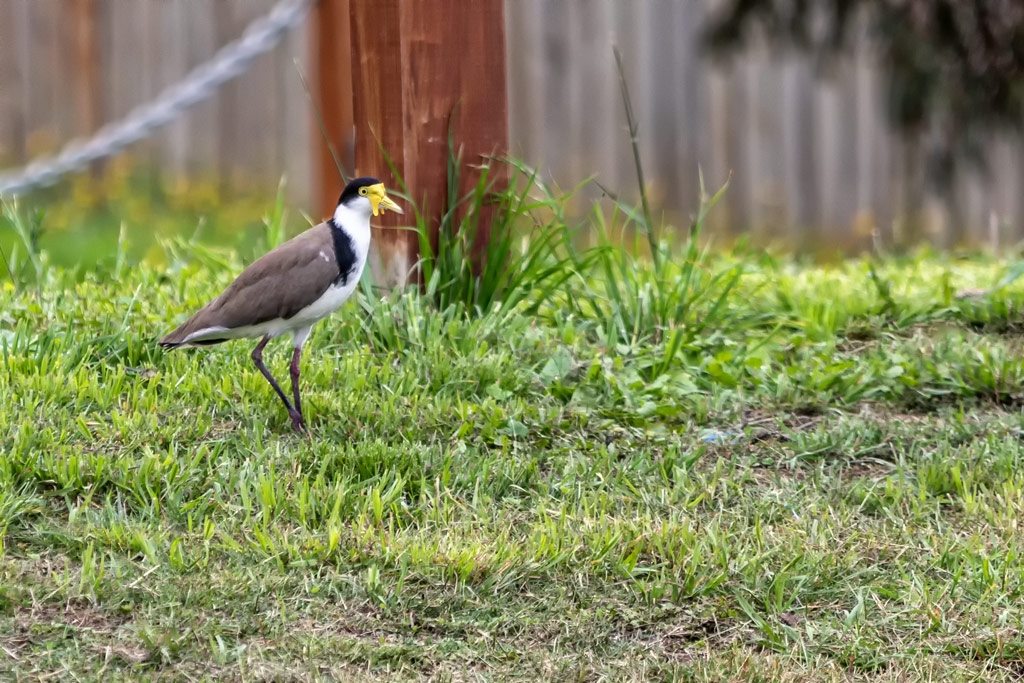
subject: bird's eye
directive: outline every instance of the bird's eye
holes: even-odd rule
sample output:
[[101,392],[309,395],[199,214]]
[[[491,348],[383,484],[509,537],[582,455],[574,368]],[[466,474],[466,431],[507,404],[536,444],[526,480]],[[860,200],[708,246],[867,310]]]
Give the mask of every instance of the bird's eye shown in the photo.
[[360,188],[359,193],[364,196],[367,194],[367,190],[364,186],[364,188]]

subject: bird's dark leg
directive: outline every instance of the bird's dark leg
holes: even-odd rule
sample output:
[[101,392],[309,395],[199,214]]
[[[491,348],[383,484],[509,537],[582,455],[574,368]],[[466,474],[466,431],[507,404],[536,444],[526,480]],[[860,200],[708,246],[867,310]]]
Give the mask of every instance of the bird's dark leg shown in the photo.
[[[295,410],[298,416],[298,425],[295,425],[297,429],[306,427],[302,414],[300,392],[299,386],[301,347],[294,347],[293,354],[290,370],[294,400],[294,404]],[[293,416],[293,424],[296,418]]]
[[251,355],[253,362],[271,385],[284,404],[292,420],[294,428],[298,431],[304,426],[301,416],[292,405],[278,383],[271,374],[269,370],[263,362],[262,356],[262,352],[264,348],[270,340],[270,336],[265,336],[256,347],[253,351]]

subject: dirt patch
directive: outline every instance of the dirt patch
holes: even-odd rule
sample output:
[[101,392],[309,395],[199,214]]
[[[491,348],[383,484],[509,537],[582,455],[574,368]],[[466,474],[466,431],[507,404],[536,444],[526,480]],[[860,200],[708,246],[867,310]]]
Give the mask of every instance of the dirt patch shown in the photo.
[[843,466],[839,473],[840,478],[846,482],[861,479],[880,480],[890,475],[894,470],[894,466],[880,460],[858,460],[849,463]]
[[141,663],[150,658],[150,652],[134,643],[134,638],[125,638],[119,633],[128,619],[122,616],[109,614],[85,600],[71,600],[64,604],[40,603],[16,609],[9,632],[0,636],[0,659],[5,657],[16,666],[31,665],[35,657],[34,651],[53,643],[55,638],[72,640],[95,652],[106,661],[117,660],[129,665]]
[[86,600],[71,600],[64,604],[40,604],[16,610],[14,620],[15,628],[24,632],[43,626],[69,626],[99,634],[111,634],[128,621],[124,616],[115,616],[101,610]]
[[103,658],[105,662],[117,661],[129,665],[140,664],[147,661],[151,658],[152,654],[150,650],[140,647],[134,647],[122,645],[111,645],[113,644],[101,645],[92,645],[93,651]]

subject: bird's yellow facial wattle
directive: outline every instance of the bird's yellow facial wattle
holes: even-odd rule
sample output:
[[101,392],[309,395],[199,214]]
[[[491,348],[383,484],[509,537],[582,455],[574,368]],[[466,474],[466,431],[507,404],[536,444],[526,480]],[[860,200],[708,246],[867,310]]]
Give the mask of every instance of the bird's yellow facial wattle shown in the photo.
[[401,214],[404,213],[398,204],[388,197],[383,182],[367,187],[366,195],[370,201],[373,215],[376,216],[385,209]]

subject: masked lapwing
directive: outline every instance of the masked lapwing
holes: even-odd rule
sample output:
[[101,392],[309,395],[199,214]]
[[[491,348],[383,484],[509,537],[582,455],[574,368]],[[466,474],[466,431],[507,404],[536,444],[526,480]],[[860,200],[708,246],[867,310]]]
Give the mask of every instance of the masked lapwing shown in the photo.
[[[224,291],[185,322],[158,342],[165,349],[211,345],[239,338],[261,338],[251,355],[253,362],[284,403],[296,432],[306,428],[302,412],[299,386],[301,350],[314,324],[340,307],[356,289],[366,262],[371,239],[370,218],[385,209],[401,213],[401,209],[386,193],[384,185],[378,179],[365,177],[353,180],[346,186],[330,219],[305,231],[264,255],[242,271]],[[294,402],[293,404],[263,362],[262,353],[269,340],[286,333],[291,333],[293,349],[290,370]]]

